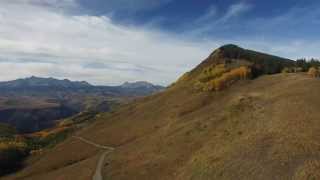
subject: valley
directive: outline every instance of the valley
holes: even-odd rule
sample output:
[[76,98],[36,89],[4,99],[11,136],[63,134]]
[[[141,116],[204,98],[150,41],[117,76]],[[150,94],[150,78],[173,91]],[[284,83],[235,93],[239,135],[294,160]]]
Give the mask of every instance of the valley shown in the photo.
[[7,82],[0,82],[0,176],[16,171],[24,167],[23,160],[30,156],[39,155],[45,151],[55,146],[61,142],[74,132],[94,122],[96,116],[100,113],[114,111],[119,106],[128,103],[137,98],[165,89],[160,86],[156,86],[146,82],[126,83],[120,86],[94,86],[84,82],[74,82],[67,80],[60,80],[52,78],[47,78],[31,77]]
[[58,121],[75,115],[81,112],[88,111],[96,113],[101,112],[107,112],[112,110],[112,108],[120,104],[127,103],[132,99],[154,93],[163,89],[161,86],[156,86],[146,82],[126,83],[120,86],[93,86],[86,82],[75,82],[67,80],[60,80],[52,78],[42,78],[32,76],[34,77],[5,82],[0,82],[0,122],[9,124],[17,128],[19,133],[30,133],[53,127]]

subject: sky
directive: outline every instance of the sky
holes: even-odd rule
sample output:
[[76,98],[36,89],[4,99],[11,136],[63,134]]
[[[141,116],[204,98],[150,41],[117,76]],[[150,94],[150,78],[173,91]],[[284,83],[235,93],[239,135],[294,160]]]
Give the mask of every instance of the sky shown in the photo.
[[167,85],[173,82],[185,72],[190,70],[202,61],[216,48],[222,45],[233,43],[245,48],[261,51],[293,59],[304,57],[320,58],[320,1],[315,0],[223,0],[80,0],[0,0],[0,81],[5,81],[32,76],[51,77],[62,79],[67,78],[71,80],[84,80],[97,85],[117,85],[127,81],[148,81],[156,84]]

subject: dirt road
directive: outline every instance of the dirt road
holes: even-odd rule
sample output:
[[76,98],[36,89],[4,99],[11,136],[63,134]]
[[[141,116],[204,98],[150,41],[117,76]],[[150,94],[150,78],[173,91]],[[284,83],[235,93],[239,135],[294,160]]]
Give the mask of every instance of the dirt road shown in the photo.
[[77,139],[90,145],[97,147],[97,148],[105,150],[103,153],[100,157],[97,164],[94,176],[93,175],[92,180],[103,180],[102,171],[103,166],[105,161],[105,159],[107,155],[115,150],[115,148],[102,145],[98,144],[84,138],[77,136],[73,136],[73,138]]

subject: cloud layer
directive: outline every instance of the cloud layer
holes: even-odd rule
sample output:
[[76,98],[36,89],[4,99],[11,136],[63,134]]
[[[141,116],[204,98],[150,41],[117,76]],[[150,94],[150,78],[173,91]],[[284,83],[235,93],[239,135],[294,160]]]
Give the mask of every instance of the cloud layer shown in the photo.
[[118,84],[124,81],[145,80],[162,84],[167,84],[173,81],[180,74],[189,69],[196,64],[209,53],[209,49],[203,48],[200,44],[175,39],[173,36],[149,30],[122,26],[114,24],[107,16],[90,16],[86,15],[76,16],[67,15],[38,5],[36,0],[32,0],[32,3],[18,4],[1,2],[0,7],[0,74],[1,80],[6,80],[14,78],[33,75],[44,76],[51,76],[81,80],[87,80],[96,84]]
[[115,13],[119,12],[128,14],[133,13],[140,11],[149,11],[160,6],[166,5],[167,4],[171,2],[173,0],[120,0],[102,0],[104,1],[98,0],[76,0],[79,5],[95,12],[92,13],[97,14],[106,13],[111,11],[111,12]]
[[[279,15],[266,18],[257,17],[243,18],[255,9],[255,5],[243,2],[230,4],[223,11],[213,4],[204,11],[202,15],[182,24],[179,31],[164,31],[154,26],[157,17],[153,18],[153,22],[146,22],[146,26],[123,25],[116,22],[107,15],[93,15],[89,13],[79,13],[84,6],[84,2],[95,4],[95,1],[67,0],[1,0],[0,5],[0,81],[35,75],[48,77],[67,78],[74,80],[85,80],[95,84],[119,84],[125,81],[131,81],[144,80],[164,85],[170,84],[182,74],[201,62],[214,48],[227,43],[234,43],[241,46],[291,58],[296,58],[306,56],[320,57],[318,49],[320,42],[318,38],[304,38],[296,32],[308,32],[304,37],[318,31],[320,10],[314,8],[293,8]],[[140,0],[133,4],[126,0],[119,1],[103,1],[103,5],[110,7],[118,11],[127,10],[133,12],[147,8],[152,9],[172,2],[173,0],[150,1]],[[309,23],[313,28],[307,27]],[[158,17],[165,21],[166,19]]]

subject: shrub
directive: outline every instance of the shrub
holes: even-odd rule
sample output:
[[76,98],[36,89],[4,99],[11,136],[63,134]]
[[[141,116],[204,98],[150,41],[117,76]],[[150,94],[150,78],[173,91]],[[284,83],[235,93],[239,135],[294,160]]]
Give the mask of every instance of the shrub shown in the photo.
[[312,68],[309,68],[308,75],[309,75],[314,78],[316,78],[320,76],[319,70],[314,67],[310,67]]
[[284,68],[282,71],[282,73],[290,73],[290,72],[289,68]]
[[226,69],[224,64],[219,64],[221,65],[212,66],[214,67],[209,67],[203,70],[204,71],[200,74],[199,81],[203,83],[204,83],[221,76],[221,75],[227,71],[227,69]]
[[282,70],[282,73],[290,73],[294,72],[293,69],[286,67]]
[[59,127],[50,130],[46,130],[35,133],[25,141],[27,144],[30,150],[35,151],[47,148],[51,148],[53,147],[64,140],[72,133],[74,129],[73,128],[63,127]]
[[250,78],[251,74],[251,69],[247,67],[243,66],[235,69],[233,69],[229,72],[225,73],[220,77],[216,79],[212,82],[214,87],[214,90],[218,91],[223,89],[229,86],[233,83],[238,80],[244,80]]
[[204,91],[218,91],[223,89],[229,86],[233,83],[239,80],[243,80],[251,78],[252,73],[250,68],[246,66],[241,66],[237,68],[232,69],[228,71],[227,70],[224,65],[218,65],[213,68],[209,69],[206,70],[195,84],[195,88]]

